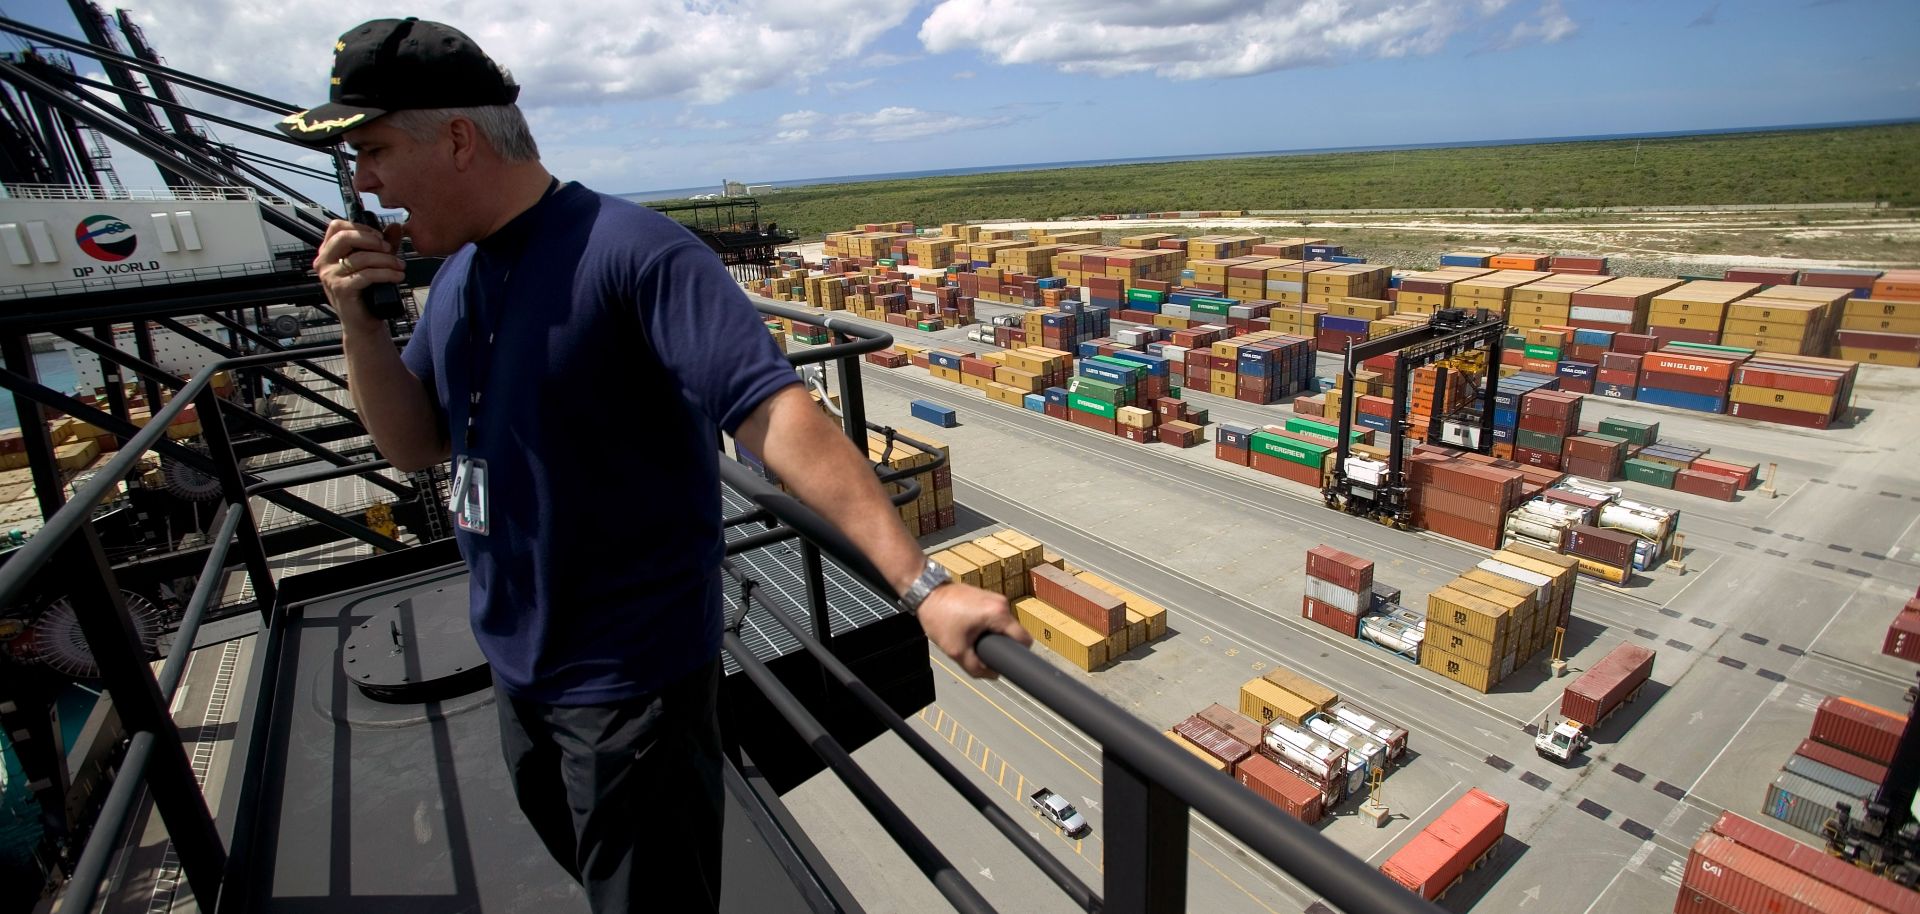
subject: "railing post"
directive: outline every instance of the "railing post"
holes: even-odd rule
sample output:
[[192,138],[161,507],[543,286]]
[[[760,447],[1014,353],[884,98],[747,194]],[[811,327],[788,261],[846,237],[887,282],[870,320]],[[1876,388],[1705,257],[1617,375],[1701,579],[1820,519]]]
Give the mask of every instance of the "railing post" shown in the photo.
[[1105,846],[1103,897],[1111,914],[1178,914],[1186,909],[1186,876],[1189,824],[1188,806],[1161,785],[1151,782],[1110,748],[1103,751],[1102,763]]
[[[867,429],[865,415],[863,388],[858,365],[860,357],[850,355],[838,359],[841,402],[844,428],[858,450],[864,453],[867,445]],[[833,331],[832,340],[836,343],[848,342],[850,338],[837,331]]]
[[[162,695],[91,522],[85,522],[56,552],[43,580],[62,582],[102,680],[127,731],[153,733],[155,744],[147,776],[152,796],[194,896],[203,910],[212,910],[217,901],[226,862],[226,852],[167,705]],[[190,651],[191,644],[176,647]]]
[[820,548],[812,540],[802,538],[800,545],[807,590],[809,614],[815,636],[825,648],[830,650],[832,642],[831,621],[828,615],[824,576],[824,565]]
[[195,397],[195,406],[202,428],[203,440],[219,474],[219,481],[230,510],[244,512],[238,531],[242,556],[265,624],[272,624],[271,614],[277,591],[264,547],[248,502],[245,482],[241,474],[217,395],[209,384]]

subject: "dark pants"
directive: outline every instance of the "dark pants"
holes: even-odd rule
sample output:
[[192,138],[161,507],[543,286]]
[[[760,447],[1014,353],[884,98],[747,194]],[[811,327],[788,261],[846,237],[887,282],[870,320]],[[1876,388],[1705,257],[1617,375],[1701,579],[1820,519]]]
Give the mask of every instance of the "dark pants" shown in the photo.
[[655,693],[613,705],[555,706],[508,698],[495,682],[502,746],[519,805],[553,857],[584,886],[594,914],[623,914],[630,911],[715,911],[719,904],[722,820],[721,750],[715,708],[720,666],[717,659]]

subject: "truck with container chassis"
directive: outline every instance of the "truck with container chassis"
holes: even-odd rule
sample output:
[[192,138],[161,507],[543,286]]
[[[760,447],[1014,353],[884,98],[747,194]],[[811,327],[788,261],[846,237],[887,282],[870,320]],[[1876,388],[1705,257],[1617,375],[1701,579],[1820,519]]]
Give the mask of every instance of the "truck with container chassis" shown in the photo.
[[1567,687],[1562,697],[1561,714],[1566,719],[1554,726],[1550,716],[1539,729],[1535,741],[1536,753],[1562,763],[1567,763],[1591,745],[1593,731],[1623,705],[1635,700],[1651,675],[1656,652],[1624,641]]

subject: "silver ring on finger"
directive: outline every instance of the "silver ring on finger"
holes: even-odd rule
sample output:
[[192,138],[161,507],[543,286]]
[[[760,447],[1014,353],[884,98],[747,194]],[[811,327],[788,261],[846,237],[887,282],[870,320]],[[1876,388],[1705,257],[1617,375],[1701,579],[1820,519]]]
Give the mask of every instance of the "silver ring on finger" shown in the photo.
[[357,268],[351,263],[351,255],[347,255],[340,260],[340,264],[345,267],[347,274],[350,275],[357,272]]

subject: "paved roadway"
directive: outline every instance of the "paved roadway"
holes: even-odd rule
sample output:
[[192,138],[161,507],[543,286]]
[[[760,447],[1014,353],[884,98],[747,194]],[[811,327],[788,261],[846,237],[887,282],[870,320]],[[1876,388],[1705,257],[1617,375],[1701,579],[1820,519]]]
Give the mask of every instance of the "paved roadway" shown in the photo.
[[[1211,449],[1137,445],[996,402],[915,369],[865,370],[869,416],[951,444],[962,527],[929,537],[930,546],[1005,524],[1035,536],[1062,554],[1171,607],[1170,635],[1095,674],[1074,674],[1158,728],[1215,701],[1234,705],[1239,684],[1276,661],[1314,676],[1409,728],[1414,755],[1384,785],[1395,819],[1377,830],[1343,807],[1322,832],[1376,864],[1469,786],[1513,803],[1505,847],[1446,900],[1452,910],[1644,911],[1670,909],[1687,846],[1724,808],[1757,818],[1766,784],[1806,731],[1814,704],[1829,693],[1895,706],[1914,667],[1877,654],[1879,632],[1920,578],[1920,469],[1903,463],[1896,450],[1920,406],[1899,370],[1870,370],[1855,399],[1871,415],[1857,428],[1818,433],[1589,398],[1587,420],[1609,415],[1662,422],[1663,438],[1709,446],[1727,457],[1779,464],[1777,499],[1748,491],[1731,504],[1621,482],[1633,497],[1682,509],[1689,573],[1659,572],[1620,589],[1582,578],[1566,649],[1576,673],[1624,639],[1658,649],[1654,687],[1600,731],[1597,748],[1575,768],[1535,757],[1526,725],[1557,704],[1560,685],[1538,662],[1483,696],[1298,618],[1302,552],[1323,541],[1376,560],[1380,580],[1403,588],[1414,603],[1485,553],[1426,533],[1399,533],[1327,510],[1306,488],[1214,460]],[[1038,781],[1076,798],[1095,825],[1094,837],[1078,843],[1053,838],[1036,818],[1032,825],[1084,879],[1098,880],[1100,811],[1096,747],[1010,686],[959,681],[936,656],[936,701],[918,726],[1025,816],[1017,791]],[[1008,910],[1045,910],[1064,899],[896,745],[878,741],[860,753],[991,899]],[[835,786],[812,782],[788,798],[864,903],[876,911],[938,906],[939,900]],[[1195,826],[1189,896],[1193,910],[1301,912],[1312,896],[1209,825]],[[906,400],[929,397],[960,410],[962,427],[940,431],[906,420]],[[1191,394],[1219,418],[1272,422],[1284,411]],[[960,331],[926,334],[889,327],[902,341],[956,344]]]

